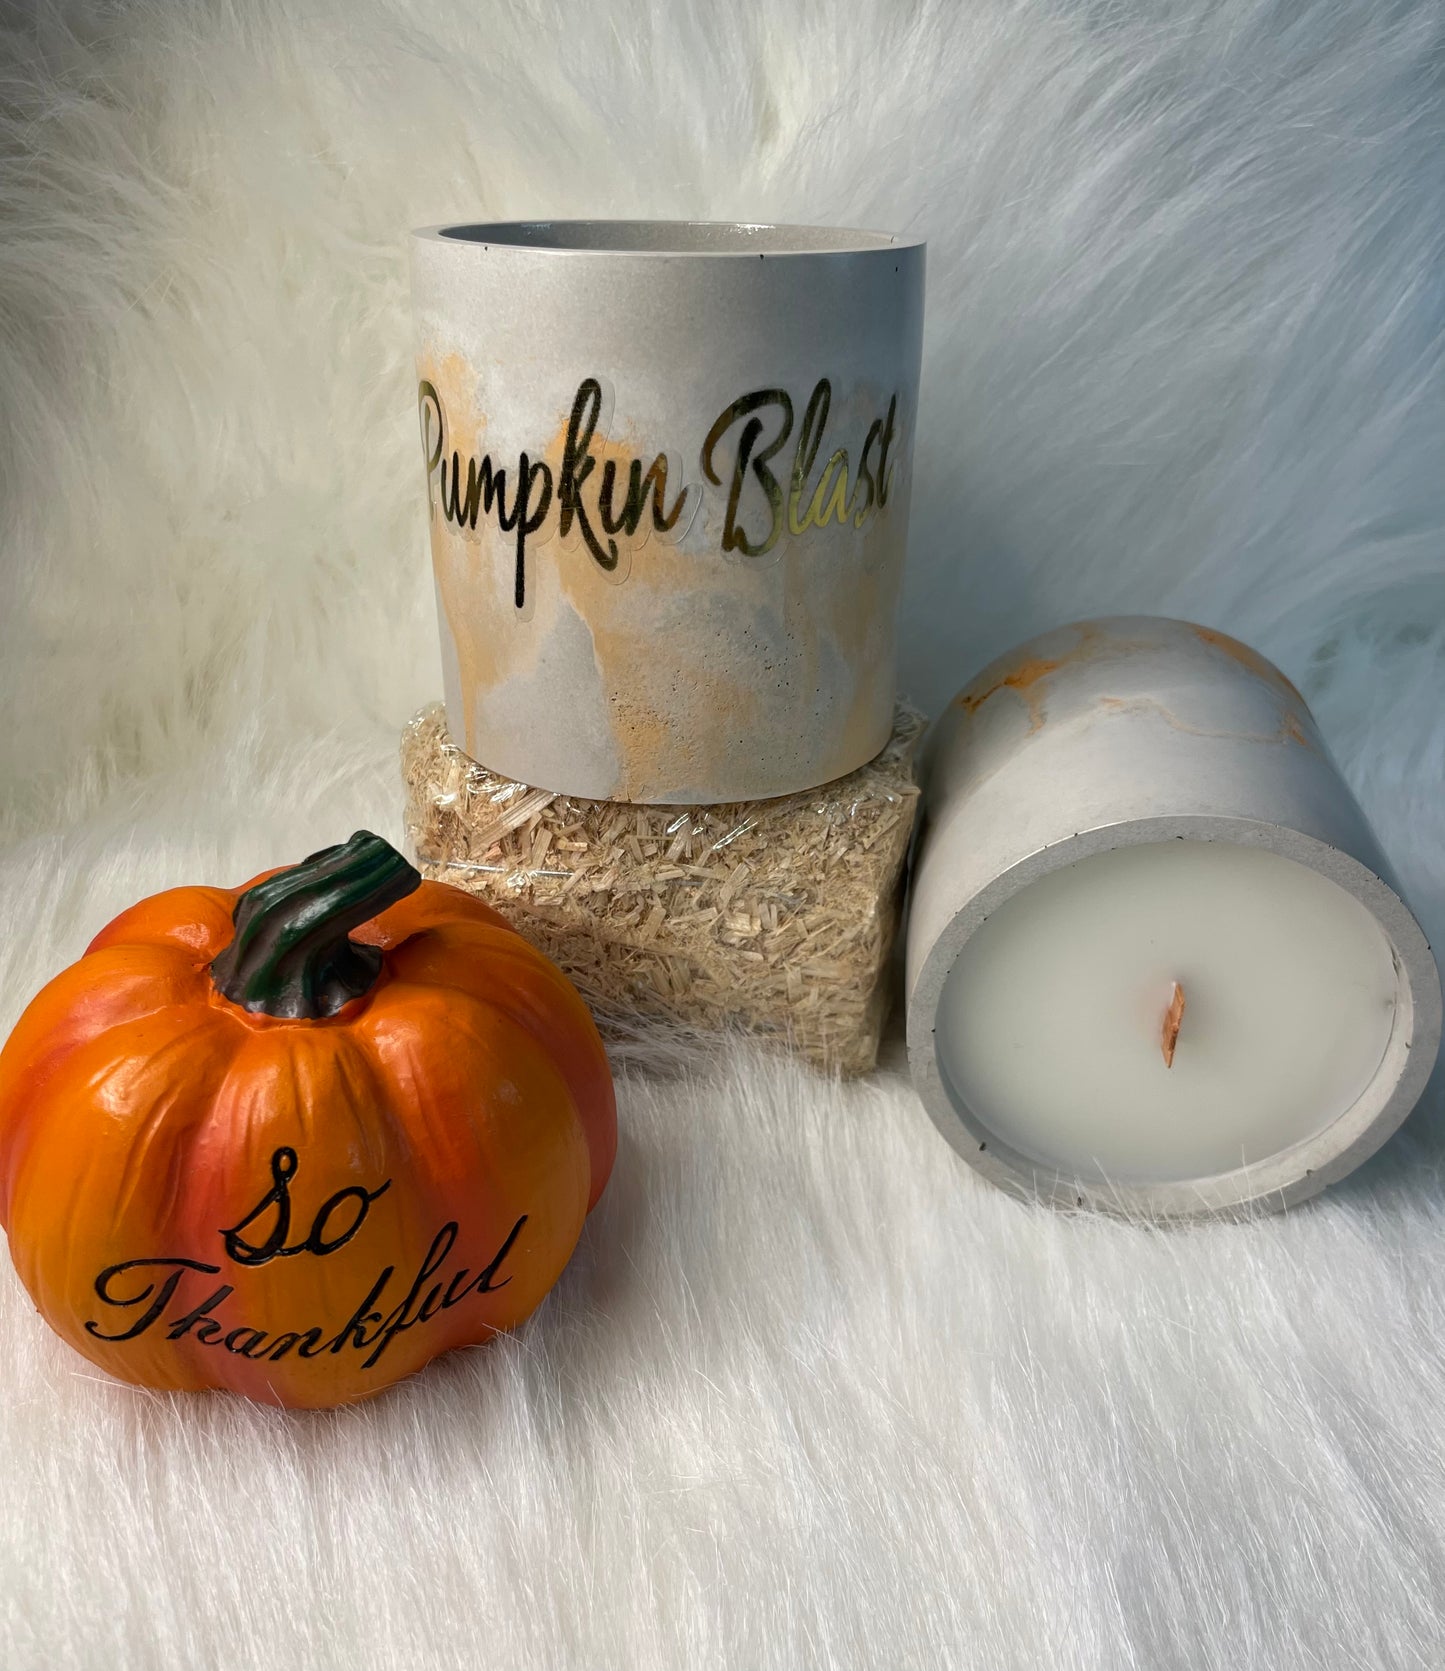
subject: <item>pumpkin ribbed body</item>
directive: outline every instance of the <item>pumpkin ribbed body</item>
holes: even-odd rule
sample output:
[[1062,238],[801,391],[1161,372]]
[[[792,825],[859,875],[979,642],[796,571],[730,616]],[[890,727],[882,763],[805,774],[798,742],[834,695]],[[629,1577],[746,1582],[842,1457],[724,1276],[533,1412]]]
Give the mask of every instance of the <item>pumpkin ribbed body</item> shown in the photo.
[[163,1389],[228,1388],[270,1403],[321,1407],[368,1396],[455,1346],[478,1342],[525,1319],[559,1276],[611,1169],[616,1139],[614,1095],[604,1052],[584,1003],[559,971],[484,904],[442,884],[428,882],[354,930],[351,945],[379,965],[371,988],[328,1015],[298,1019],[247,1010],[219,992],[210,967],[232,940],[240,891],[182,887],[141,902],[108,925],[82,958],[37,995],[0,1056],[0,1211],[18,1273],[46,1320],[85,1356],[119,1378]]

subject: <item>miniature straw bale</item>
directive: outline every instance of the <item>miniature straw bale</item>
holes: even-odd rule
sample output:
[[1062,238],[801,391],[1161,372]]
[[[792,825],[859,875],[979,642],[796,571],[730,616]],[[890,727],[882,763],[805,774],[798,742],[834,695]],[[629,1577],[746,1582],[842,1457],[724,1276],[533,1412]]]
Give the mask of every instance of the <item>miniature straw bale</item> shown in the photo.
[[886,977],[899,914],[901,879],[918,797],[911,761],[924,721],[901,707],[888,745],[869,765],[820,788],[776,799],[695,808],[596,802],[551,793],[500,777],[473,761],[451,741],[440,703],[424,709],[405,730],[402,751],[409,839],[423,874],[463,887],[490,902],[572,978],[612,1043],[660,1026],[690,1035],[735,1029],[788,1045],[822,1070],[857,1075],[874,1067],[887,1006]]

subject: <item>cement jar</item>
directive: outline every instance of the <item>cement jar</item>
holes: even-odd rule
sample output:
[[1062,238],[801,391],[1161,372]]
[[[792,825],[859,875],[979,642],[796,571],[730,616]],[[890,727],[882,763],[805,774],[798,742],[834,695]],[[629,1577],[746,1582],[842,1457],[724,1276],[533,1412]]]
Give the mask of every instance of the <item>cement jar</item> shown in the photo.
[[1157,1221],[1242,1216],[1302,1202],[1355,1169],[1398,1128],[1427,1085],[1441,1038],[1441,984],[1429,944],[1299,691],[1265,657],[1211,626],[1136,615],[1075,622],[1016,647],[969,681],[933,728],[925,776],[925,823],[914,858],[907,953],[908,1035],[914,1083],[939,1130],[975,1169],[1021,1198]]
[[923,315],[924,247],[918,240],[832,229],[703,223],[552,222],[425,228],[411,240],[419,415],[450,731],[469,755],[506,778],[585,798],[695,805],[785,795],[843,776],[872,758],[889,741],[895,702],[895,625],[905,550]]

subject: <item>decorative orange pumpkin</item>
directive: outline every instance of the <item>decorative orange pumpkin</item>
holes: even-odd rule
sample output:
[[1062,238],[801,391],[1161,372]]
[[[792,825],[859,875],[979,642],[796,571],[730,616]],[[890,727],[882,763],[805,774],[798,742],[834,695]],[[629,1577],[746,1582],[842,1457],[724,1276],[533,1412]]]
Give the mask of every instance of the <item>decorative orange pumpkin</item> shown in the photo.
[[611,1170],[616,1142],[615,1096],[604,1050],[586,1006],[562,973],[487,906],[451,886],[426,881],[383,839],[360,831],[348,842],[235,890],[184,886],[144,900],[120,916],[31,1002],[0,1056],[0,1211],[17,1271],[45,1319],[76,1349],[118,1378],[161,1389],[227,1388],[266,1402],[315,1408],[367,1397],[454,1347],[479,1342],[529,1316],[561,1273]]

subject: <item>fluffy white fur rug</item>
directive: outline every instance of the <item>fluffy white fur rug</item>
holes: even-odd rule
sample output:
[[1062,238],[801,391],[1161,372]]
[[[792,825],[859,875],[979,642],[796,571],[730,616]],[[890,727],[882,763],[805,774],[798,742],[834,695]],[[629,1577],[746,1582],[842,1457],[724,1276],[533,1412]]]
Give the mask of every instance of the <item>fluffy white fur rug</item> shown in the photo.
[[[404,231],[447,218],[555,213],[841,220],[924,232],[931,241],[929,327],[904,678],[930,704],[1006,642],[1070,616],[1125,607],[1197,616],[1258,643],[1304,685],[1438,941],[1445,936],[1445,422],[1442,406],[1442,6],[1435,0],[782,0],[761,7],[694,0],[329,0],[33,2],[0,13],[0,515],[3,526],[0,1028],[116,908],[178,880],[234,880],[368,825],[400,835],[394,747],[402,720],[439,688],[408,351]],[[977,1183],[934,1135],[898,1068],[846,1091],[742,1054],[671,1080],[628,1070],[616,1178],[561,1289],[518,1338],[454,1358],[365,1409],[296,1419],[224,1399],[163,1399],[108,1384],[46,1332],[0,1259],[0,1666],[30,1668],[867,1667],[1424,1667],[1445,1664],[1445,1150],[1439,1094],[1376,1162],[1319,1206],[1261,1225],[1165,1234],[1030,1211]]]

